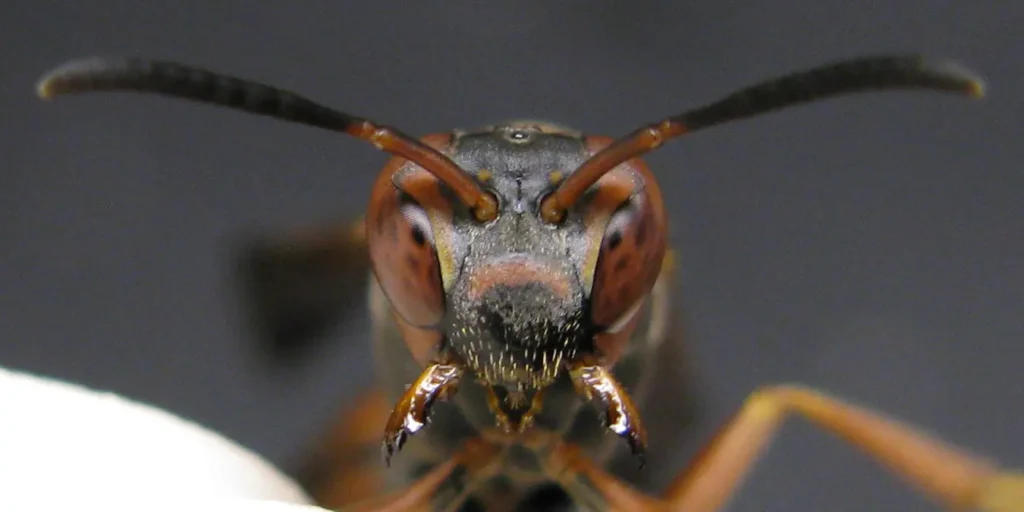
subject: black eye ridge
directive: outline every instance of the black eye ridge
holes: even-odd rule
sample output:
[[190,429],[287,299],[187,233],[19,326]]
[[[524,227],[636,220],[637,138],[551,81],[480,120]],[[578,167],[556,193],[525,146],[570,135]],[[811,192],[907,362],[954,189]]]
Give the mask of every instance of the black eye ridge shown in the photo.
[[426,242],[426,236],[422,229],[417,225],[413,225],[411,228],[411,235],[415,243],[419,246],[423,246]]

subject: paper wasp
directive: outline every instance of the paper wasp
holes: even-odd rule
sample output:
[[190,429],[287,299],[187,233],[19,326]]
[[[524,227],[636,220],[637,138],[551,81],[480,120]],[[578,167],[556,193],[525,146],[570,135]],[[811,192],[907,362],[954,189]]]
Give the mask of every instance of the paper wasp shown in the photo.
[[[717,510],[723,507],[788,415],[798,414],[863,451],[936,502],[954,509],[1024,510],[1024,478],[964,452],[917,429],[804,386],[768,386],[756,391],[695,461],[657,498],[646,495],[605,470],[612,452],[621,441],[641,460],[647,446],[647,431],[638,410],[649,396],[650,366],[671,337],[668,304],[672,257],[667,242],[667,215],[656,175],[639,157],[681,135],[799,104],[850,93],[889,90],[930,90],[980,98],[983,83],[963,68],[914,56],[877,56],[837,62],[746,87],[720,100],[643,127],[615,140],[548,123],[517,120],[468,131],[456,130],[415,139],[397,130],[323,106],[285,90],[170,62],[129,59],[91,59],[69,62],[46,75],[37,88],[42,97],[90,91],[142,91],[212,104],[345,133],[392,154],[371,191],[365,220],[357,230],[337,229],[286,243],[252,246],[245,261],[255,320],[279,347],[301,344],[321,335],[340,305],[327,287],[362,290],[363,278],[350,273],[370,266],[369,301],[374,323],[376,389],[345,425],[344,446],[333,446],[317,476],[304,480],[323,505],[349,510],[514,510],[543,494],[547,500],[592,510]],[[367,464],[376,456],[382,434],[386,485],[374,487]]]

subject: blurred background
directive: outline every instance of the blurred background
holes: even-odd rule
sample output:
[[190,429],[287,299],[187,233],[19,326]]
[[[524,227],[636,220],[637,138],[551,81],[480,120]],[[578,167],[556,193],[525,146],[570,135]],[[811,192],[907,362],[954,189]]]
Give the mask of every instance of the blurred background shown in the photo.
[[[878,52],[919,52],[960,61],[986,77],[990,95],[981,103],[939,94],[894,93],[845,97],[711,130],[670,144],[647,158],[658,174],[673,218],[671,239],[681,251],[680,294],[705,405],[700,424],[677,451],[652,449],[668,469],[679,469],[702,441],[760,384],[790,380],[815,385],[937,431],[947,439],[1018,466],[1024,465],[1024,382],[1018,375],[1024,353],[1024,215],[1021,134],[1024,6],[1010,2],[834,2],[626,1],[383,3],[221,1],[172,3],[82,0],[13,2],[0,7],[5,52],[0,83],[0,147],[5,169],[0,175],[0,364],[117,392],[201,422],[286,467],[370,378],[366,310],[351,313],[346,327],[301,370],[286,372],[261,365],[243,328],[226,275],[236,237],[257,228],[275,232],[359,216],[386,155],[344,136],[203,106],[138,95],[99,95],[41,103],[32,92],[38,76],[65,59],[95,55],[131,55],[174,59],[299,91],[323,103],[419,134],[525,117],[549,119],[595,133],[617,135],[766,78],[840,58]],[[800,422],[790,424],[734,502],[731,510],[930,510],[934,509],[850,448]]]

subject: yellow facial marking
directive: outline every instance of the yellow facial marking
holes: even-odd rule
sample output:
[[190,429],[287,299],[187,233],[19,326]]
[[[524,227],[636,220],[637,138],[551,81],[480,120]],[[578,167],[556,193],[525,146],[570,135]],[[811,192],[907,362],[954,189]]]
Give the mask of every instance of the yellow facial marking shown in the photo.
[[442,286],[447,291],[453,283],[456,275],[456,267],[454,259],[448,243],[452,234],[446,219],[446,213],[433,210],[429,210],[428,215],[434,234],[434,241],[441,272]]
[[583,265],[583,270],[582,275],[583,279],[584,291],[589,295],[592,291],[595,272],[603,241],[603,235],[611,215],[609,214],[600,214],[591,219],[589,224],[586,229],[588,233],[587,238],[592,241],[587,249]]

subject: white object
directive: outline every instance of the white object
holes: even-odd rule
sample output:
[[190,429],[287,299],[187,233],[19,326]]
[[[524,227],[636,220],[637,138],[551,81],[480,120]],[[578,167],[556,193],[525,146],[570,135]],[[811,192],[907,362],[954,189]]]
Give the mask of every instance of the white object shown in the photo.
[[109,512],[144,510],[209,510],[219,512],[312,512],[325,510],[313,506],[297,484],[257,454],[210,430],[155,407],[135,402],[113,393],[93,391],[77,385],[0,368],[0,511],[33,511],[102,510]]

